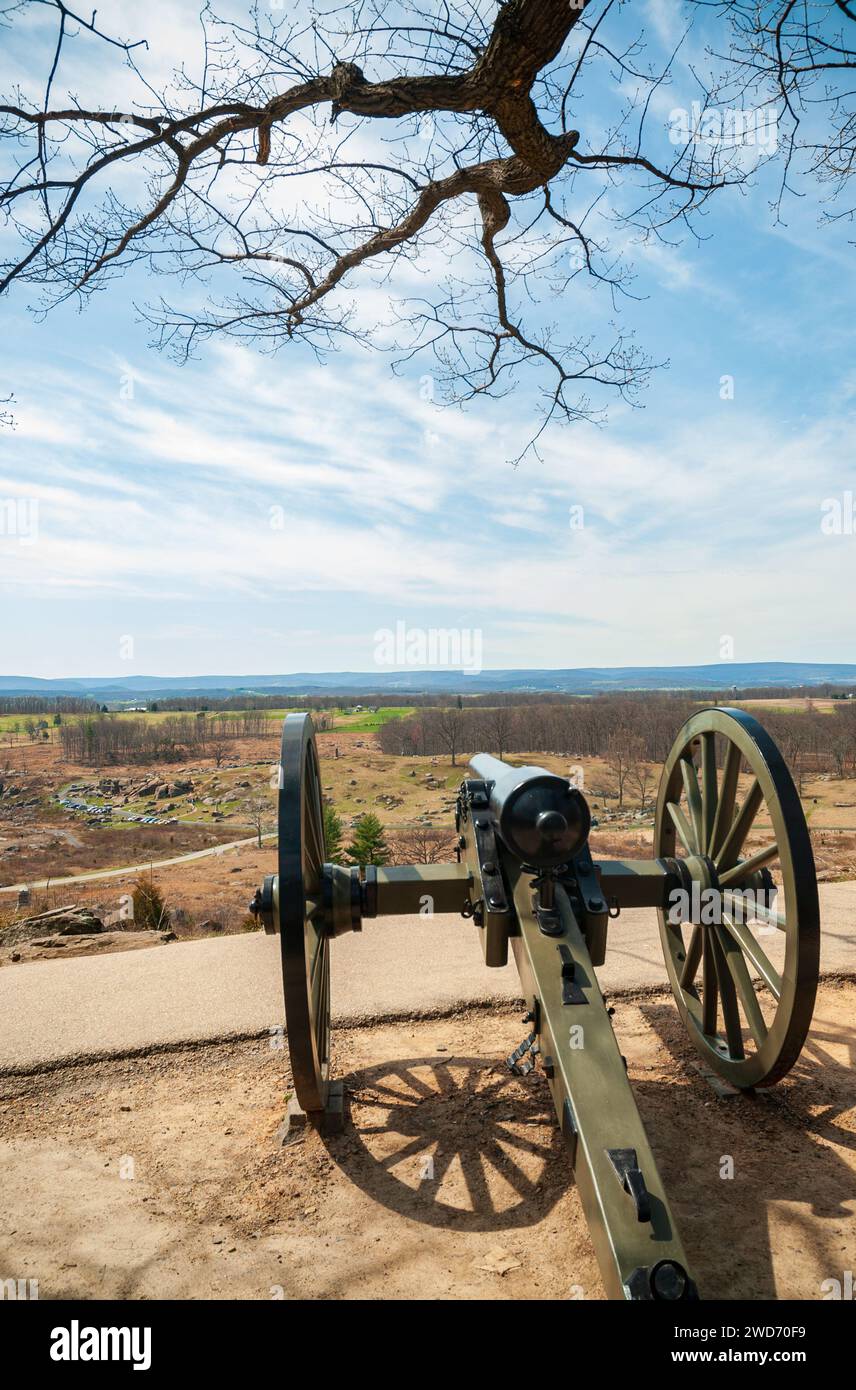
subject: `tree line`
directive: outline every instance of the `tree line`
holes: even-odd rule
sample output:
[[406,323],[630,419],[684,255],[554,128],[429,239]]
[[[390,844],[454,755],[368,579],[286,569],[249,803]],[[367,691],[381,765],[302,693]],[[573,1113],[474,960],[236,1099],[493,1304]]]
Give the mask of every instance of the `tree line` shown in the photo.
[[[310,711],[314,714],[340,709],[345,705],[359,704],[366,706],[411,707],[420,704],[437,703],[436,697],[421,697],[406,695],[353,693],[349,695],[338,693],[330,695],[295,695],[293,691],[277,691],[267,694],[236,694],[232,696],[214,697],[199,695],[158,698],[149,702],[149,710],[188,712],[255,709],[265,710],[276,709]],[[315,718],[315,727],[327,727]]]
[[[626,773],[633,782],[641,765],[664,763],[682,723],[701,707],[698,699],[653,694],[640,697],[617,694],[522,705],[497,705],[492,708],[449,707],[428,709],[410,717],[387,722],[376,733],[383,752],[403,756],[449,756],[454,764],[484,750],[501,756],[540,752],[565,757],[605,757],[622,784]],[[760,709],[755,716],[777,742],[799,783],[807,773],[828,772],[838,777],[856,776],[856,700],[841,700],[831,712],[819,711],[810,700],[805,710]]]
[[0,715],[46,715],[95,712],[98,708],[96,702],[90,699],[70,696],[47,696],[36,694],[30,695],[0,697]]
[[[212,712],[249,709],[278,709],[313,712],[316,727],[332,727],[332,716],[328,725],[319,724],[319,716],[358,704],[364,707],[414,708],[420,710],[452,707],[467,710],[492,710],[498,707],[529,707],[535,705],[565,705],[569,702],[599,697],[559,690],[541,691],[488,691],[467,694],[455,691],[405,692],[351,690],[325,695],[296,694],[292,691],[274,691],[264,694],[237,693],[230,696],[187,695],[150,698],[148,705],[149,711],[192,712]],[[631,690],[613,696],[629,702],[641,703],[659,699],[667,703],[671,709],[701,702],[712,704],[752,699],[806,698],[806,687],[758,686],[729,691],[693,689],[663,691]],[[811,688],[811,697],[846,700],[851,693],[848,687],[825,684]]]
[[611,737],[620,729],[629,729],[642,740],[642,753],[652,761],[664,761],[679,726],[697,707],[696,702],[664,695],[642,699],[608,695],[585,699],[567,697],[562,701],[534,702],[521,705],[498,704],[492,707],[460,708],[453,706],[430,709],[410,717],[385,723],[376,734],[384,752],[402,755],[448,755],[456,763],[459,757],[483,750],[501,756],[529,752],[549,752],[570,758],[602,755]]
[[160,720],[142,718],[130,720],[106,716],[63,723],[59,732],[64,755],[69,761],[94,766],[126,762],[178,762],[190,755],[213,756],[218,763],[227,755],[230,740],[265,737],[271,733],[271,724],[262,711],[245,711],[207,716],[198,714],[192,717],[178,715]]

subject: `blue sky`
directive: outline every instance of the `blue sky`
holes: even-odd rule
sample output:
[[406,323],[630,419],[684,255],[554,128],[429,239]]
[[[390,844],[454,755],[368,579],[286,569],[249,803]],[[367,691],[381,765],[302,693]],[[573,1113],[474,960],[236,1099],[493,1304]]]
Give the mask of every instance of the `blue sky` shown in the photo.
[[[32,292],[16,291],[2,302],[2,394],[15,392],[17,429],[0,435],[0,499],[38,499],[38,537],[0,535],[3,672],[47,676],[372,669],[377,631],[397,624],[480,630],[484,667],[676,664],[719,661],[727,637],[734,660],[856,660],[853,619],[856,535],[821,531],[822,502],[856,490],[853,422],[856,368],[851,346],[856,294],[846,227],[820,227],[813,194],[788,206],[786,226],[777,225],[768,205],[774,184],[764,175],[752,191],[723,194],[703,223],[704,240],[673,247],[630,247],[641,302],[625,302],[618,312],[653,358],[670,360],[642,397],[643,410],[612,403],[608,425],[549,429],[541,459],[508,464],[531,422],[531,395],[459,410],[425,401],[423,362],[394,377],[388,358],[353,346],[320,363],[300,344],[269,357],[230,341],[211,344],[183,367],[152,350],[134,309],[151,288],[140,271],[112,281],[82,314],[63,307],[38,324],[26,311]],[[147,7],[152,65],[164,64],[191,16],[157,1]],[[9,48],[4,79],[43,69],[50,30],[36,26]],[[607,300],[576,288],[549,311],[585,322],[613,317]],[[102,74],[92,45],[73,73],[98,87]],[[132,16],[131,6],[99,7],[100,21]],[[665,13],[661,4],[646,7],[655,35]],[[723,375],[734,378],[734,399],[719,395]],[[583,507],[584,526],[570,527],[572,507]]]

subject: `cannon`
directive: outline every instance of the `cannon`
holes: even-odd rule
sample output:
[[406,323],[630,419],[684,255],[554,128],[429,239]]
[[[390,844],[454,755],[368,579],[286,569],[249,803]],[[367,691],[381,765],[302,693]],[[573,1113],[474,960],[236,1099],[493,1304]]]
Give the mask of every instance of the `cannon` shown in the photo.
[[311,1124],[328,1132],[343,1124],[343,1087],[330,1073],[330,963],[333,939],[385,914],[459,913],[474,923],[487,966],[504,966],[511,950],[519,973],[529,1032],[506,1062],[518,1075],[541,1070],[549,1087],[608,1297],[636,1301],[680,1301],[699,1297],[633,1093],[597,975],[624,908],[656,908],[667,972],[680,1015],[707,1071],[742,1091],[771,1085],[784,1076],[798,1058],[812,1020],[819,968],[819,906],[813,852],[801,804],[783,757],[763,727],[745,711],[718,707],[696,712],[681,728],[663,767],[656,805],[652,856],[641,860],[594,860],[590,845],[591,814],[583,792],[572,780],[538,767],[514,767],[485,753],[475,756],[457,794],[455,863],[350,868],[326,862],[318,755],[310,716],[290,713],[284,721],[278,779],[278,872],[266,878],[250,907],[280,940],[287,1037],[296,1099]]

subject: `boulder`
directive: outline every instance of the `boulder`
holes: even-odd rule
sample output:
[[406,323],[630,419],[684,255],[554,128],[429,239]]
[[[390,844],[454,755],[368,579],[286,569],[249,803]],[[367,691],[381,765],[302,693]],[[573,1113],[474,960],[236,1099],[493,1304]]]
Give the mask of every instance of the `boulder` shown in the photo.
[[99,934],[105,930],[103,919],[90,909],[72,904],[65,907],[19,919],[4,930],[0,936],[3,945],[7,946],[32,940],[47,932],[55,936],[71,936]]

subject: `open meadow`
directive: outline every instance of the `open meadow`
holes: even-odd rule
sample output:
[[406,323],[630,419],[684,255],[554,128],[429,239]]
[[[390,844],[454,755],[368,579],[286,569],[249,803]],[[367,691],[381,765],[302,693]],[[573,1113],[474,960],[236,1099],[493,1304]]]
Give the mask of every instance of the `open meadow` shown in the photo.
[[[138,761],[95,766],[67,761],[54,726],[46,740],[8,731],[0,756],[0,964],[131,945],[126,903],[140,880],[155,884],[167,912],[161,924],[180,938],[257,929],[247,905],[263,876],[275,871],[276,773],[283,709],[265,710],[260,736],[218,740],[182,759],[158,764]],[[454,852],[454,806],[469,755],[393,753],[381,749],[377,733],[391,720],[408,720],[412,706],[321,712],[318,741],[324,797],[340,817],[344,854],[359,818],[370,811],[381,821],[390,862],[451,859]],[[534,762],[574,779],[583,787],[593,814],[592,848],[595,857],[649,856],[659,766],[643,763],[642,777],[624,777],[620,805],[614,758],[531,752],[508,755],[516,763]],[[802,796],[821,883],[856,877],[856,778],[802,770]],[[66,939],[40,929],[44,947],[21,942],[21,919],[71,906],[88,908],[115,928],[106,939]],[[158,710],[148,714],[116,713],[110,720],[163,722],[177,714]],[[762,814],[747,848],[760,844],[770,826]],[[787,718],[803,717],[797,703]],[[745,793],[749,778],[743,774],[739,789]],[[30,889],[19,906],[20,887]],[[754,711],[763,720],[762,700]]]

